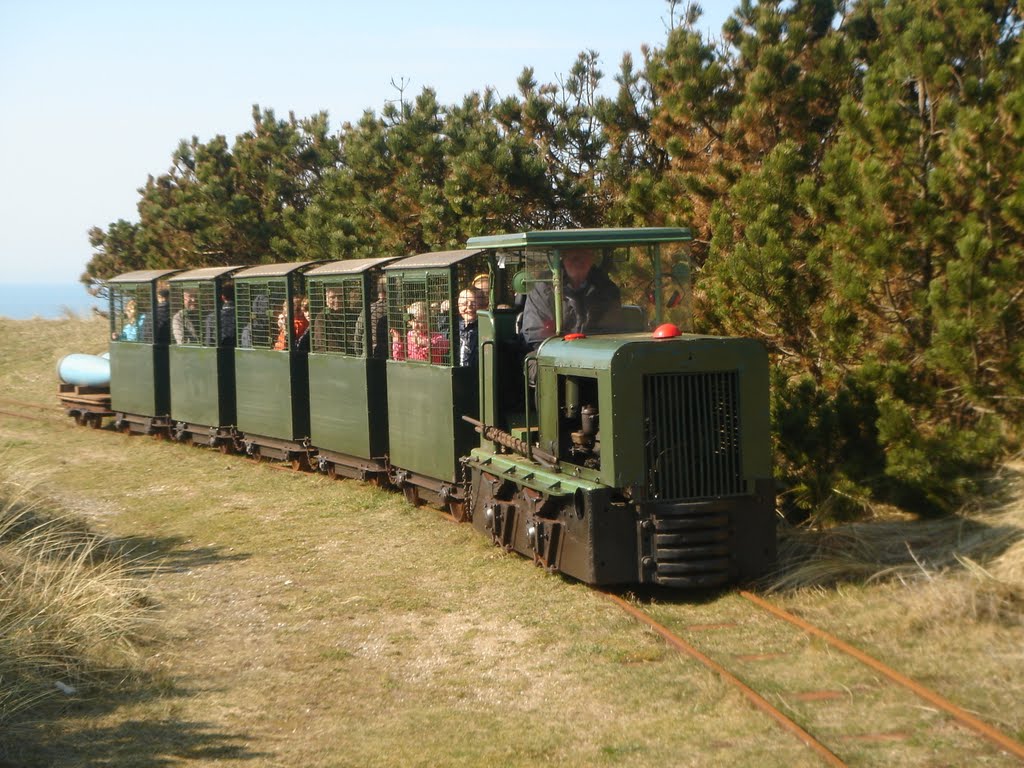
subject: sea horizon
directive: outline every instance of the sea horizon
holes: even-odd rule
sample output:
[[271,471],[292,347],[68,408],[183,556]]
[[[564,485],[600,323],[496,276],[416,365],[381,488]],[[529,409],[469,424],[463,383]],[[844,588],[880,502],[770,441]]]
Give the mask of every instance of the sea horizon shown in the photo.
[[40,282],[26,283],[0,283],[0,317],[19,320],[36,318],[43,319],[60,319],[72,314],[89,318],[94,308],[105,308],[106,302],[89,294],[81,283],[73,282]]

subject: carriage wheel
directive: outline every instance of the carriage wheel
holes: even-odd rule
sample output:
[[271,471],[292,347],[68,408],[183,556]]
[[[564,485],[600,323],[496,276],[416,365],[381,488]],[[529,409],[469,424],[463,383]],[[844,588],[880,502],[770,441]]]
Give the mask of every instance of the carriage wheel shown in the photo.
[[328,477],[332,480],[338,479],[337,465],[333,462],[326,462],[326,473]]
[[300,454],[292,459],[291,466],[294,471],[308,472],[311,471],[311,467],[308,455],[304,454]]
[[102,422],[102,417],[98,415],[93,414],[89,414],[86,419],[86,423],[90,428],[95,429],[100,429]]
[[234,453],[234,448],[230,439],[226,439],[218,441],[217,447],[221,454],[230,455]]

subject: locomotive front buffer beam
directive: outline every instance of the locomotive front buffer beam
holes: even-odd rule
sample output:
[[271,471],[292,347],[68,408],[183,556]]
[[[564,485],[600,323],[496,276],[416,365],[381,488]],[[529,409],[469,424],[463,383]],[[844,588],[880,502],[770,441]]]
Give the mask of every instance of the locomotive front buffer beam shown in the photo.
[[504,461],[480,461],[474,458],[466,462],[473,474],[470,516],[473,525],[497,545],[530,558],[539,566],[562,573],[589,584],[600,585],[637,583],[639,574],[636,515],[633,505],[612,501],[611,490],[594,484],[576,485],[565,478],[520,466],[510,466]]

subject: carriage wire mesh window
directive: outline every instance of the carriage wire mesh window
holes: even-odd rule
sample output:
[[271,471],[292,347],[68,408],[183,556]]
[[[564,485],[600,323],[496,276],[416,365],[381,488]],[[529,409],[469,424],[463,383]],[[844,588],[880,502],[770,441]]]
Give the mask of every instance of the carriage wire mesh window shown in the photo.
[[170,290],[171,340],[173,344],[187,346],[216,346],[218,313],[216,288],[213,281],[197,281],[193,282],[172,282]]
[[447,365],[450,361],[449,320],[450,307],[441,307],[448,302],[448,274],[426,276],[423,272],[399,276],[393,274],[388,277],[388,325],[392,340],[392,359]]
[[116,341],[143,343],[153,343],[153,335],[152,286],[149,282],[139,284],[122,284],[110,286],[111,308],[110,318],[111,338]]
[[314,353],[335,353],[347,356],[362,356],[363,308],[363,281],[361,275],[309,280],[309,309],[312,320],[312,338],[310,351]]
[[429,346],[428,358],[431,363],[448,366],[452,365],[451,342],[454,330],[457,335],[458,325],[454,319],[456,309],[452,302],[450,275],[447,271],[443,273],[428,273],[427,277]]
[[238,280],[235,285],[236,327],[240,329],[238,347],[252,349],[287,349],[289,340],[288,327],[288,315],[281,316],[287,309],[288,288],[286,280],[258,281]]

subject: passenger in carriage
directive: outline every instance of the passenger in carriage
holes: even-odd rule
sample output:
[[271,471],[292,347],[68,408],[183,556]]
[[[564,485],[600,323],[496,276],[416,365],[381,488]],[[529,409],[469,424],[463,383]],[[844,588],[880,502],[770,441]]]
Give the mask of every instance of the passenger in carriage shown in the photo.
[[408,307],[410,329],[403,340],[397,329],[391,329],[392,343],[392,360],[415,360],[428,361],[434,364],[444,364],[450,345],[448,339],[441,333],[430,333],[428,327],[428,311],[426,302],[418,301]]
[[345,345],[343,300],[342,287],[330,286],[325,289],[325,306],[323,311],[316,316],[313,323],[312,339],[314,352],[347,352]]
[[124,306],[124,320],[120,334],[113,337],[118,340],[135,342],[140,340],[141,330],[145,319],[145,315],[137,316],[137,305],[135,299],[130,299]]
[[267,315],[269,308],[269,298],[264,294],[257,294],[252,301],[250,322],[243,328],[239,346],[243,348],[265,348],[269,341],[270,324]]
[[[370,346],[369,357],[380,359],[387,359],[387,281],[386,277],[380,277],[377,282],[377,298],[370,306],[369,340]],[[360,312],[356,322],[355,331],[356,340],[359,346],[358,353],[363,354],[367,341],[367,330],[364,312]]]
[[[297,295],[292,297],[292,326],[296,350],[308,349],[308,341],[307,332],[310,325],[304,304],[305,296]],[[278,316],[278,335],[274,345],[274,350],[288,350],[288,304],[287,299],[282,306],[281,312]]]
[[198,313],[196,296],[192,291],[184,290],[182,294],[182,308],[172,317],[172,331],[175,344],[181,345],[186,344],[198,344],[199,336],[196,326],[196,322],[199,318]]
[[461,291],[458,297],[459,328],[457,365],[464,367],[473,367],[477,365],[478,345],[478,311],[487,307],[487,298],[483,290],[476,287],[471,287]]
[[221,287],[220,295],[219,322],[219,332],[218,334],[215,312],[210,312],[207,316],[205,321],[204,344],[208,347],[218,346],[227,347],[235,347],[236,338],[234,303],[234,288],[232,283],[226,281]]
[[169,288],[160,288],[157,293],[157,303],[154,314],[155,319],[154,324],[154,336],[153,343],[163,345],[169,344],[170,337]]

